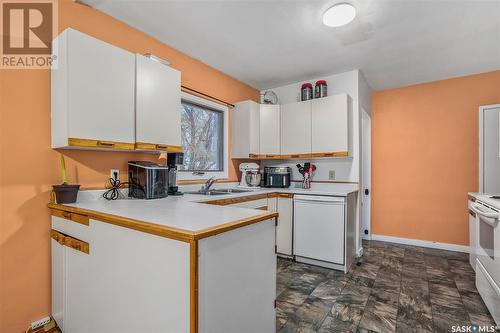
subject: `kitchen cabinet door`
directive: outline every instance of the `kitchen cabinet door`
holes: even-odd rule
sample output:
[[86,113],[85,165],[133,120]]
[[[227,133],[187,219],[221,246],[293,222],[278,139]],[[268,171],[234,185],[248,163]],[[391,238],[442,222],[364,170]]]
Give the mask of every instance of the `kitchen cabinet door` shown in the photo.
[[136,53],[136,141],[138,149],[155,150],[171,150],[182,151],[181,146],[181,73],[171,67]]
[[[312,153],[317,155],[317,157],[323,157],[321,153],[334,154],[331,156],[347,156],[349,152],[351,130],[350,128],[351,120],[350,102],[348,94],[341,94],[312,100],[311,105],[312,122],[311,123],[312,139],[311,143],[312,147]],[[326,158],[331,155],[325,155]]]
[[280,105],[271,105],[262,104],[260,107],[260,155],[267,155],[264,157],[278,157],[280,154]]
[[79,147],[110,149],[134,149],[135,137],[135,58],[134,54],[72,29],[67,29],[54,41],[54,47],[58,49],[58,56],[51,71],[52,111],[52,148]]
[[277,253],[285,255],[292,256],[293,222],[293,200],[291,195],[285,194],[279,194],[277,200],[277,210],[279,214],[278,224],[276,228],[276,237]]
[[66,289],[65,283],[66,279],[66,248],[55,240],[51,238],[51,293],[52,305],[51,312],[52,316],[63,332],[65,328],[65,311]]
[[285,104],[281,106],[281,155],[306,154],[311,153],[311,103],[309,101],[295,103]]
[[260,105],[253,101],[244,101],[242,102],[236,103],[231,115],[232,121],[232,158],[247,158],[259,155],[260,151],[260,142],[259,138],[260,134]]

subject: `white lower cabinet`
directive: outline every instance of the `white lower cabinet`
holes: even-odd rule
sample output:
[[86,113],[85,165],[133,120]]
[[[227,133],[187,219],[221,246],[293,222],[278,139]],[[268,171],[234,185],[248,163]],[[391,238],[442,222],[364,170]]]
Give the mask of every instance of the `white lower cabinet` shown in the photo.
[[[156,332],[160,330],[167,332],[189,332],[190,318],[189,312],[190,260],[189,243],[178,241],[133,230],[98,221],[91,220],[87,226],[59,218],[52,217],[52,230],[72,240],[62,245],[52,235],[52,315],[64,333],[113,332]],[[71,247],[77,240],[88,243],[88,254]]]
[[276,252],[282,255],[289,256],[293,255],[292,247],[293,233],[293,195],[289,194],[279,194],[275,197],[268,198],[268,210],[277,212],[279,213],[278,222],[276,229]]

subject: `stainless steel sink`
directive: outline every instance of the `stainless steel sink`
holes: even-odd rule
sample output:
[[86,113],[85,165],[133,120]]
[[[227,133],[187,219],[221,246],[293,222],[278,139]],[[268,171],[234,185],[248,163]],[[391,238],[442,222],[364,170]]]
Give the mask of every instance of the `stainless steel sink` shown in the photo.
[[248,190],[228,188],[226,189],[220,189],[202,190],[187,192],[184,193],[190,194],[194,194],[211,196],[216,195],[224,195],[234,193],[239,193],[252,192],[249,190]]

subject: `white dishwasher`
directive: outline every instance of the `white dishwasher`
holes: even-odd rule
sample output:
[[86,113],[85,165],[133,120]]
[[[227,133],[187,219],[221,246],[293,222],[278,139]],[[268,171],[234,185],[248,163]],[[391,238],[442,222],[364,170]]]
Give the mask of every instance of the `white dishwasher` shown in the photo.
[[345,254],[344,252],[345,238],[345,197],[340,197],[309,195],[294,195],[294,224],[293,243],[294,254],[297,261],[314,264],[326,267],[343,270]]

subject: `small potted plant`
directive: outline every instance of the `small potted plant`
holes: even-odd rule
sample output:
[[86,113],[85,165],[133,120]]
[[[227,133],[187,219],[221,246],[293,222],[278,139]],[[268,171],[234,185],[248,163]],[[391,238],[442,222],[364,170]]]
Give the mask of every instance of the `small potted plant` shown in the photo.
[[55,194],[56,198],[56,202],[59,204],[68,203],[72,203],[76,202],[78,191],[81,185],[71,185],[67,183],[67,176],[64,156],[61,153],[60,158],[60,164],[61,170],[62,184],[58,185],[53,185],[53,190]]

